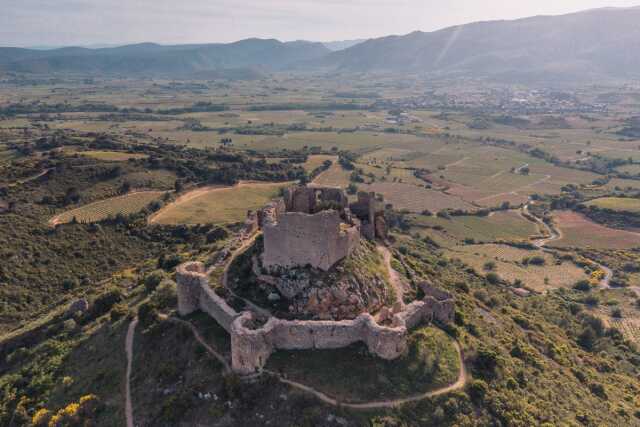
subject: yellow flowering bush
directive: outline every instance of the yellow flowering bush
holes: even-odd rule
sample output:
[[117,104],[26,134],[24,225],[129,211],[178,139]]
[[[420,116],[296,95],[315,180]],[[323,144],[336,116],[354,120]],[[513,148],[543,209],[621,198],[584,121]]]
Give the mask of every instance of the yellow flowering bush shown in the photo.
[[32,418],[32,422],[33,426],[40,427],[44,427],[48,425],[50,420],[52,416],[49,410],[45,408],[42,408],[35,412],[35,413]]

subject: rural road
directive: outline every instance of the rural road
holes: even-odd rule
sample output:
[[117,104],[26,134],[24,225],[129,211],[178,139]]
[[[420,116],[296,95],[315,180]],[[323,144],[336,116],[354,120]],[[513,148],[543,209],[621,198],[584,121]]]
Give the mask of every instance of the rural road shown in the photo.
[[[562,231],[559,227],[557,231],[546,223],[541,219],[531,213],[528,208],[531,201],[523,206],[522,211],[524,218],[533,218],[535,222],[547,230],[549,237],[533,241],[533,243],[536,247],[549,252],[553,252],[553,250],[547,249],[546,246],[550,242],[562,239],[563,236]],[[592,259],[588,259],[606,274],[604,276],[601,280],[599,286],[602,289],[610,289],[610,282],[613,277],[613,271],[606,266]]]
[[125,405],[126,427],[134,427],[133,411],[132,406],[131,391],[130,382],[132,370],[133,349],[135,330],[139,320],[136,317],[129,325],[125,341],[125,351],[127,359],[125,390]]
[[45,169],[45,170],[33,176],[20,180],[16,181],[12,183],[8,184],[8,187],[16,187],[35,180],[39,178],[48,174],[52,169]]

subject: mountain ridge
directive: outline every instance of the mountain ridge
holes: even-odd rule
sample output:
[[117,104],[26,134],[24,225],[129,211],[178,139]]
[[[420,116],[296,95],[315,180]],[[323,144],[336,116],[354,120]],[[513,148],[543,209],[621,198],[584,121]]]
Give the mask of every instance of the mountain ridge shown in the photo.
[[403,73],[489,78],[507,81],[627,79],[640,77],[640,55],[629,54],[640,49],[640,6],[623,8],[601,8],[561,15],[541,15],[511,20],[481,21],[448,27],[429,32],[416,31],[403,35],[393,35],[361,41],[353,40],[331,43],[302,41],[282,42],[275,39],[250,38],[230,43],[167,45],[144,43],[93,49],[78,47],[68,47],[46,51],[20,48],[0,48],[0,71],[35,73],[122,74],[152,76],[163,75],[189,78],[209,71],[216,75],[225,70],[252,70],[260,72],[297,71]]
[[640,74],[640,58],[627,55],[635,47],[640,47],[640,7],[593,9],[566,15],[548,16],[541,15],[513,20],[483,21],[449,27],[431,32],[415,31],[405,35],[395,35],[369,40],[353,47],[327,55],[305,66],[340,71],[372,72],[377,71],[446,73],[459,72],[476,76],[536,73],[559,76],[563,74],[576,77],[601,76],[630,77]]

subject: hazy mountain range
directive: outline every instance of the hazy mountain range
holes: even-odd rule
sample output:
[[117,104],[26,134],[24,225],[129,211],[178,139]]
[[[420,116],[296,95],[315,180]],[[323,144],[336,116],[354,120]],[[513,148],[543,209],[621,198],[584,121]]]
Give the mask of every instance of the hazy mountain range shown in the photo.
[[91,49],[87,48],[73,47],[49,50],[40,50],[16,48],[0,48],[0,70],[18,72],[41,73],[59,73],[63,72],[93,74],[99,73],[137,75],[168,75],[176,77],[187,77],[205,72],[251,68],[267,71],[279,71],[287,69],[295,64],[321,57],[332,52],[321,43],[316,43],[300,41],[284,43],[276,40],[248,39],[228,44],[207,44],[166,46],[150,43],[145,43],[112,48]]
[[403,36],[394,36],[370,40],[345,50],[333,53],[317,60],[313,65],[348,71],[409,71],[514,77],[532,77],[546,75],[558,77],[593,77],[602,76],[621,77],[640,76],[640,7],[630,8],[606,8],[559,16],[541,16],[509,21],[482,22],[453,27],[429,33],[416,32]]
[[348,40],[328,42],[323,42],[324,46],[328,48],[329,50],[334,51],[338,51],[346,49],[355,46],[367,40],[365,39],[356,39],[354,40]]
[[276,40],[249,39],[229,44],[214,44],[163,46],[155,44],[142,44],[102,49],[68,48],[43,51],[30,49],[0,48],[0,70],[37,73],[100,73],[185,76],[234,69],[252,69],[264,72],[288,70],[315,70],[349,72],[415,72],[435,74],[482,76],[512,80],[625,78],[640,77],[640,7],[599,9],[559,16],[540,16],[516,20],[481,22],[447,28],[432,32],[416,32],[402,36],[392,36],[364,41],[357,40],[322,44],[302,41],[284,43]]

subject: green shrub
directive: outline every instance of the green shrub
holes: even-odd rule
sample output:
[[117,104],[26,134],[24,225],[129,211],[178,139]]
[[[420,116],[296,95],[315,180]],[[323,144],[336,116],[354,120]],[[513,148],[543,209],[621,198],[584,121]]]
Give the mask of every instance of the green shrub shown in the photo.
[[152,294],[151,299],[155,306],[159,309],[173,308],[177,306],[177,289],[176,283],[170,280],[164,280],[156,289]]
[[139,306],[138,311],[138,317],[140,322],[144,325],[149,325],[153,323],[157,318],[157,309],[156,305],[152,302],[147,302]]
[[483,269],[486,271],[495,271],[497,266],[496,267],[496,263],[492,261],[488,261],[483,265]]
[[589,281],[587,280],[580,280],[572,287],[575,289],[580,291],[587,292],[591,290],[591,285]]
[[590,296],[585,297],[583,301],[586,304],[590,306],[598,306],[600,302],[599,298],[597,296],[593,295],[588,295]]
[[495,351],[484,348],[479,350],[473,363],[475,370],[482,376],[486,378],[490,378],[495,376],[499,361],[498,355]]
[[126,303],[116,303],[112,308],[110,312],[110,317],[111,321],[116,321],[122,318],[127,316],[129,313],[129,309]]
[[500,276],[495,273],[491,272],[487,274],[486,277],[487,282],[493,285],[499,284],[500,282]]
[[145,276],[143,283],[147,292],[151,292],[155,290],[165,277],[164,271],[160,270],[156,270],[152,272]]
[[95,319],[109,312],[114,305],[124,300],[124,296],[121,290],[117,288],[114,288],[97,297],[87,315],[89,320]]
[[486,382],[482,380],[473,380],[468,388],[468,392],[469,396],[473,402],[479,404],[483,402],[486,395],[488,391],[488,387]]

